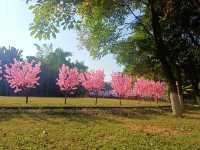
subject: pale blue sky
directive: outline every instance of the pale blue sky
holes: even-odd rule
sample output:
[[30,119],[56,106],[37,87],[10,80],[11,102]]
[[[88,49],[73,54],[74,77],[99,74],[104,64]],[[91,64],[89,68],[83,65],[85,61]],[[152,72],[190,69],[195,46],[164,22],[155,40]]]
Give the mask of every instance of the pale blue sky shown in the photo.
[[104,71],[106,75],[106,81],[110,80],[110,76],[112,72],[118,72],[122,70],[122,67],[118,65],[117,64],[113,56],[109,55],[108,55],[104,57],[100,60],[93,60],[89,55],[89,53],[85,50],[81,50],[78,48],[79,42],[77,39],[77,34],[73,31],[63,31],[58,34],[56,39],[48,40],[50,41],[39,41],[30,36],[29,28],[29,24],[32,22],[33,17],[30,10],[29,10],[27,5],[25,4],[25,0],[0,0],[0,46],[13,46],[19,49],[23,49],[23,55],[27,56],[28,55],[35,55],[35,48],[34,43],[40,44],[47,43],[51,43],[56,47],[60,47],[64,49],[65,50],[70,51],[73,55],[72,60],[84,61],[84,63],[88,66],[90,70],[97,69],[104,69]]

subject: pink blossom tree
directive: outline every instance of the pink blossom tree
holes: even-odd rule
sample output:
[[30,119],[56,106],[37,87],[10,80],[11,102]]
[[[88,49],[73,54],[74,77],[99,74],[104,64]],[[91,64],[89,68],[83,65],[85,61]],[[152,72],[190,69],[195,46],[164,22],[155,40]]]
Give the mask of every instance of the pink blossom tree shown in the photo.
[[158,103],[158,99],[162,98],[164,96],[166,89],[166,84],[164,82],[158,81],[148,80],[142,79],[138,79],[135,83],[133,91],[133,93],[135,96],[146,97],[152,98],[156,100]]
[[121,73],[116,73],[112,74],[112,76],[111,85],[113,89],[113,92],[117,93],[119,97],[120,103],[120,105],[122,105],[121,98],[124,97],[125,97],[132,87],[132,77]]
[[26,103],[28,103],[28,89],[33,88],[40,84],[38,82],[40,78],[39,75],[39,74],[41,71],[40,67],[40,63],[36,63],[33,61],[30,62],[26,61],[18,61],[14,59],[14,61],[13,63],[9,65],[5,65],[5,74],[4,76],[7,80],[11,88],[13,88],[16,93],[21,91],[25,93],[26,99]]
[[81,74],[80,79],[82,86],[90,92],[96,93],[95,94],[96,99],[95,104],[97,104],[98,98],[98,94],[102,89],[103,91],[104,85],[104,76],[105,76],[103,71],[101,70],[95,70],[97,71],[92,71],[83,73]]
[[59,70],[59,76],[58,74],[57,85],[61,88],[59,89],[65,93],[65,105],[66,103],[67,96],[77,88],[75,87],[79,85],[79,74],[76,68],[74,68],[70,69],[69,67],[64,64],[63,64]]

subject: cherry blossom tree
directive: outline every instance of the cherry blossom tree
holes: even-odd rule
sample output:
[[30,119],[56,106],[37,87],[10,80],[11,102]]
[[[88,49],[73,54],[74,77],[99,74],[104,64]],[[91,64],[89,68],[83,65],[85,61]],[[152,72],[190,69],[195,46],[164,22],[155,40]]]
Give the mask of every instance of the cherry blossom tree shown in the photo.
[[104,85],[104,76],[105,76],[103,71],[101,70],[95,70],[97,71],[93,71],[82,73],[80,77],[80,80],[82,84],[82,86],[90,92],[93,92],[96,98],[95,104],[97,104],[98,98],[98,94],[102,89],[103,91]]
[[138,79],[135,83],[133,91],[133,95],[143,97],[147,97],[152,98],[156,100],[158,103],[158,99],[162,98],[164,96],[166,89],[166,84],[164,82],[158,81],[148,80],[142,79]]
[[79,84],[79,74],[76,68],[74,68],[70,69],[69,67],[64,64],[63,64],[59,70],[59,76],[58,74],[57,85],[61,88],[59,89],[65,93],[65,105],[66,103],[67,96],[69,96],[69,94],[73,92],[73,90],[77,89],[76,88],[76,86],[80,85]]
[[33,61],[30,62],[26,61],[18,61],[14,59],[14,61],[13,63],[9,65],[5,65],[5,74],[4,76],[7,80],[11,88],[13,88],[16,93],[21,91],[25,93],[26,99],[26,103],[28,103],[28,89],[34,88],[38,85],[40,84],[38,82],[40,78],[39,75],[39,74],[41,71],[40,67],[40,63],[37,63]]
[[119,97],[120,103],[120,105],[122,105],[121,98],[126,96],[127,92],[131,89],[132,85],[132,77],[121,73],[116,73],[112,74],[112,76],[111,85],[113,89],[113,92],[117,93]]

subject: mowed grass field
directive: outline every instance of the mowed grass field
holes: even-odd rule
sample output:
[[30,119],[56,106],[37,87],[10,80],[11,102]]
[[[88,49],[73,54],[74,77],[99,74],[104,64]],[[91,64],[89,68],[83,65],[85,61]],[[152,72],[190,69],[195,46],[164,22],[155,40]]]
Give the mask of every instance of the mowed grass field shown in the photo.
[[[25,102],[25,97],[8,97],[0,96],[0,106],[104,106],[120,107],[119,102],[119,100],[118,99],[114,99],[98,98],[98,102],[97,105],[95,105],[95,98],[71,98],[67,99],[67,103],[65,105],[64,102],[64,98],[60,97],[59,98],[43,97],[29,97],[29,101],[27,105]],[[145,106],[165,106],[169,105],[168,103],[164,102],[160,102],[158,103],[153,101],[135,100],[129,100],[125,99],[123,100],[122,101],[122,105],[121,107],[126,107]]]
[[[154,111],[154,112],[131,110],[130,108],[128,112],[121,108],[116,112],[99,110],[93,111],[89,110],[85,110],[75,113],[71,113],[64,110],[50,110],[46,111],[38,110],[31,111],[9,110],[0,110],[0,149],[17,150],[15,149],[24,150],[96,150],[173,150],[196,150],[200,149],[200,112],[199,108],[192,110],[187,110],[182,118],[176,118],[172,116],[170,112],[166,112]],[[49,105],[59,105],[63,106],[63,100],[59,98],[57,99],[52,98],[52,102],[47,103],[48,98],[43,100],[37,99],[46,103],[33,102],[38,100],[34,98],[29,105],[40,105],[44,104]],[[7,100],[1,100],[1,105],[9,105],[13,104],[15,98],[14,97],[6,103],[2,102]],[[24,100],[22,97],[22,102],[15,103],[20,106],[24,104]],[[113,106],[118,105],[118,101],[110,102]],[[127,102],[133,104],[133,103],[138,104],[137,100],[132,102]],[[93,101],[91,99],[91,105],[93,105]],[[98,101],[101,103],[105,105],[104,102]],[[82,99],[78,99],[76,102],[80,101]],[[17,101],[20,98],[16,98]],[[56,104],[55,100],[58,100]]]

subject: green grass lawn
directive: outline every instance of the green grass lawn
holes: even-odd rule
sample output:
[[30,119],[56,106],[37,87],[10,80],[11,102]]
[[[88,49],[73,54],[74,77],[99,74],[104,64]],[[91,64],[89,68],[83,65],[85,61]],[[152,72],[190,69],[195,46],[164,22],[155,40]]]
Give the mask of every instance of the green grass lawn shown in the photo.
[[[0,149],[4,150],[6,149],[13,150],[17,149],[22,150],[40,150],[44,149],[49,150],[85,150],[89,149],[116,150],[184,150],[195,150],[200,149],[200,110],[187,110],[183,118],[175,118],[169,113],[162,113],[156,112],[152,113],[135,111],[127,113],[123,110],[118,112],[106,111],[101,110],[95,111],[81,111],[77,113],[70,113],[62,110],[56,111],[51,110],[47,111],[28,111],[0,110]],[[6,104],[10,104],[15,101],[13,98]],[[52,101],[49,105],[58,104]],[[62,105],[62,99],[60,99],[59,105]],[[18,105],[24,105],[23,101]],[[0,105],[4,104],[2,101]]]
[[[96,106],[95,103],[95,98],[70,98],[67,100],[67,104],[64,104],[64,98],[60,97],[58,98],[40,97],[30,97],[29,100],[28,104],[25,104],[25,97],[8,97],[0,96],[0,106]],[[127,107],[136,106],[157,106],[170,105],[167,103],[161,102],[157,103],[152,101],[136,100],[130,100],[124,99],[126,100],[122,100],[122,107],[127,106]],[[114,106],[119,107],[119,100],[117,99],[110,99],[100,98],[99,97],[97,106]]]

